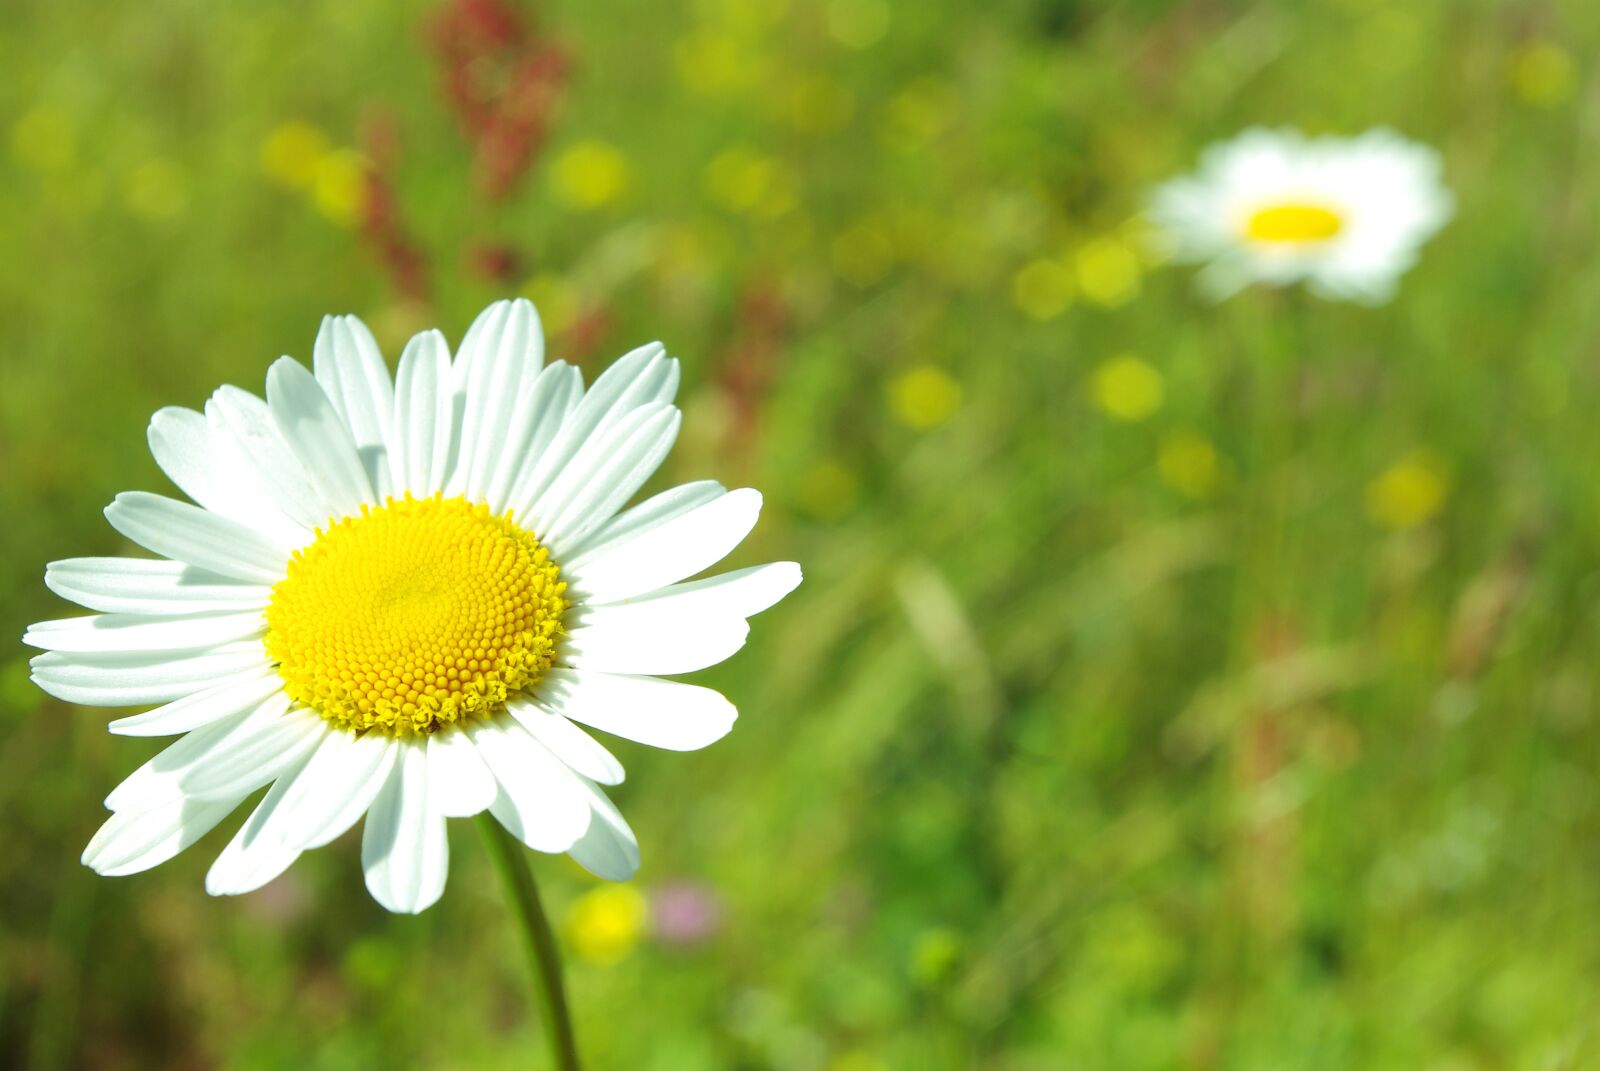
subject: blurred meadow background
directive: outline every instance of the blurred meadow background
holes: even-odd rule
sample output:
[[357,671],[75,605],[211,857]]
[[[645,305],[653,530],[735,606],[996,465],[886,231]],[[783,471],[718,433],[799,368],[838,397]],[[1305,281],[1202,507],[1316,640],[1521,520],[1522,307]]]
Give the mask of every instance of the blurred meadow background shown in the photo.
[[[41,585],[46,560],[127,550],[99,513],[119,489],[171,490],[143,447],[149,413],[231,382],[259,391],[271,358],[309,355],[323,313],[360,313],[393,356],[411,332],[437,324],[454,340],[489,300],[526,293],[542,310],[552,351],[595,373],[626,348],[660,337],[684,362],[686,429],[658,484],[708,477],[765,491],[762,524],[729,564],[797,558],[808,577],[731,662],[703,675],[743,712],[730,738],[690,756],[619,744],[630,778],[616,795],[644,845],[638,879],[608,887],[560,857],[535,858],[566,947],[581,1042],[595,1069],[1571,1071],[1600,1067],[1600,228],[1600,9],[1587,0],[996,0],[980,5],[849,0],[707,0],[681,5],[505,0],[219,4],[8,0],[0,27],[0,632],[73,612]],[[77,862],[112,786],[161,743],[108,737],[106,711],[67,708],[35,690],[16,642],[0,649],[0,1068],[113,1069],[519,1068],[546,1065],[501,897],[474,830],[453,824],[453,872],[443,901],[418,919],[387,915],[363,890],[353,834],[240,900],[206,898],[201,878],[238,818],[155,872],[101,880]],[[1367,309],[1257,288],[1214,306],[1157,253],[1139,217],[1150,186],[1192,167],[1203,146],[1256,123],[1351,134],[1383,124],[1439,149],[1458,212],[1385,307]]]

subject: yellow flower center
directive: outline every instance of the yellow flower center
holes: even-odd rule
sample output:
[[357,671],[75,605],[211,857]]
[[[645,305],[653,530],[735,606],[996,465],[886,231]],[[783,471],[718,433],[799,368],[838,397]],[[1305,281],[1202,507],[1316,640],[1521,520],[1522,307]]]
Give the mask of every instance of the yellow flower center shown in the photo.
[[1250,239],[1261,242],[1302,244],[1325,241],[1339,234],[1344,224],[1342,215],[1326,206],[1307,203],[1285,203],[1257,209],[1246,222],[1246,233]]
[[286,577],[274,587],[267,611],[266,647],[291,697],[342,729],[399,736],[430,733],[468,719],[490,717],[516,692],[536,682],[552,663],[567,603],[557,565],[533,534],[465,498],[415,500],[409,495],[334,523],[290,560]]

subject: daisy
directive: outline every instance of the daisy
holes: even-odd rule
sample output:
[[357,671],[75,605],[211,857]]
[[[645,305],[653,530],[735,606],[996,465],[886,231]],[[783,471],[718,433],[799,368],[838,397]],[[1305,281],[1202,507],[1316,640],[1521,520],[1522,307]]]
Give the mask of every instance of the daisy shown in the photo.
[[212,895],[247,893],[281,874],[302,852],[331,842],[365,816],[361,856],[368,890],[388,910],[418,913],[441,897],[449,865],[446,820],[487,812],[528,848],[570,855],[599,877],[625,880],[640,864],[636,837],[602,788],[623,781],[623,766],[586,728],[673,751],[702,748],[729,732],[737,711],[715,690],[660,678],[720,663],[745,643],[748,617],[774,604],[801,581],[798,565],[778,562],[688,581],[729,554],[756,524],[761,495],[701,480],[624,508],[669,453],[679,427],[678,364],[656,343],[626,354],[585,390],[579,370],[560,361],[545,366],[540,321],[529,302],[493,304],[471,326],[453,362],[443,335],[425,331],[406,345],[393,381],[371,333],[354,317],[326,318],[316,341],[312,372],[287,356],[269,368],[265,399],[225,385],[198,411],[167,407],[153,416],[148,439],[158,465],[195,504],[137,490],[119,495],[105,512],[112,526],[156,558],[74,558],[50,564],[45,581],[54,592],[99,613],[35,624],[24,641],[47,652],[32,659],[34,681],[71,704],[155,708],[111,722],[115,734],[180,737],[109,793],[110,815],[82,857],[101,875],[128,875],[167,861],[213,828],[262,787],[268,790],[207,873]]
[[1199,281],[1214,298],[1222,299],[1255,282],[1281,287],[1303,281],[1318,296],[1377,304],[1391,297],[1398,279],[1415,261],[1421,245],[1452,216],[1453,199],[1442,183],[1440,159],[1432,149],[1406,140],[1388,129],[1375,129],[1353,138],[1308,138],[1296,131],[1255,128],[1206,150],[1197,173],[1162,184],[1152,196],[1151,214],[1177,259],[1206,264]]

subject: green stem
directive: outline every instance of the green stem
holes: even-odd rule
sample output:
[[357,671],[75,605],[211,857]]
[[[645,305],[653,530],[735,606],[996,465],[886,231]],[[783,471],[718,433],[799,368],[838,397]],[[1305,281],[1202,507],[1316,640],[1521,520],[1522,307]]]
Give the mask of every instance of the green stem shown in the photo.
[[1294,603],[1295,554],[1299,529],[1294,509],[1296,455],[1303,433],[1300,416],[1301,386],[1309,362],[1307,352],[1312,336],[1308,328],[1309,298],[1300,287],[1276,295],[1282,299],[1275,311],[1275,342],[1270,359],[1273,364],[1268,402],[1275,418],[1266,451],[1271,474],[1268,509],[1272,538],[1269,554],[1272,570],[1267,609],[1275,618]]
[[556,1066],[562,1071],[580,1071],[580,1063],[562,976],[559,950],[547,916],[544,911],[524,847],[488,814],[484,813],[476,818],[491,861],[503,884],[520,931],[527,956],[543,999],[544,1010]]
[[1254,573],[1245,602],[1247,642],[1256,626],[1277,616],[1292,599],[1290,559],[1292,547],[1294,453],[1299,431],[1298,409],[1301,374],[1305,364],[1306,332],[1304,294],[1288,292],[1254,296],[1261,299],[1254,308],[1249,349],[1253,354],[1251,403],[1254,408],[1251,489],[1248,505],[1250,560]]

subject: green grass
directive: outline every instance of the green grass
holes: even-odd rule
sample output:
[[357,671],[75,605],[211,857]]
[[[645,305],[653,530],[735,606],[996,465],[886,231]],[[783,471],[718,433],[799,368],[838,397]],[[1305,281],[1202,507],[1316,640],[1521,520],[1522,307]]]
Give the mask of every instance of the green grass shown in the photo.
[[[126,550],[98,513],[119,489],[168,487],[142,446],[145,421],[162,404],[198,405],[222,381],[258,390],[272,357],[308,354],[321,314],[359,312],[395,354],[409,331],[435,324],[456,340],[479,307],[525,286],[546,305],[553,349],[596,372],[618,352],[659,336],[684,362],[686,432],[658,482],[710,477],[765,491],[763,522],[732,564],[799,559],[808,577],[732,662],[701,675],[743,712],[729,739],[689,756],[619,744],[630,778],[618,797],[644,845],[643,892],[692,880],[722,900],[721,929],[690,950],[646,938],[618,962],[571,965],[580,1037],[595,1068],[1396,1071],[1574,1071],[1600,1065],[1600,612],[1600,218],[1596,9],[1584,0],[896,3],[539,4],[539,18],[573,63],[545,154],[504,202],[481,196],[423,32],[435,4],[11,3],[0,29],[0,332],[0,632],[70,612],[41,586],[46,560]],[[446,898],[419,919],[387,916],[363,890],[354,836],[307,857],[267,890],[239,900],[208,900],[202,877],[231,823],[156,872],[101,880],[76,863],[110,788],[158,745],[107,736],[105,711],[71,709],[34,691],[19,643],[0,654],[0,1066],[34,1068],[522,1068],[544,1057],[499,893],[474,832],[457,822]],[[1016,306],[1014,276],[1040,258],[1076,267],[1086,243],[1130,243],[1144,190],[1253,122],[1351,133],[1383,123],[1440,149],[1459,210],[1387,307],[1370,310],[1252,291],[1216,308],[1196,296],[1189,271],[1140,261],[1135,290],[1037,319]],[[375,127],[395,146],[383,169],[431,279],[426,301],[404,301],[367,243],[261,169],[262,141],[290,120],[372,153]],[[1375,523],[1365,505],[1373,480],[1421,450],[1448,487],[1437,513],[1404,530]],[[1116,421],[1094,405],[1094,370],[1129,352],[1161,373],[1164,402],[1142,421]],[[892,405],[903,374],[932,366],[960,384],[959,406],[933,428],[908,427]],[[563,194],[562,163],[594,188],[572,147],[596,140],[620,153],[628,179],[620,197],[591,209]],[[1174,488],[1169,454],[1176,435],[1216,450],[1216,481]],[[535,859],[559,920],[594,883],[563,859]],[[514,246],[522,263],[502,280],[473,267],[483,244]]]

